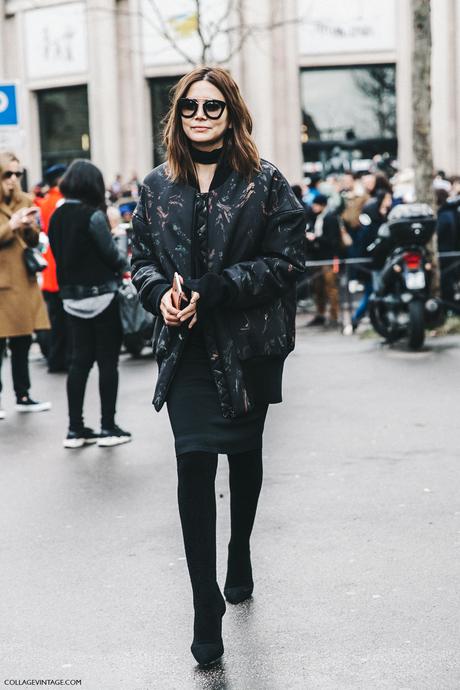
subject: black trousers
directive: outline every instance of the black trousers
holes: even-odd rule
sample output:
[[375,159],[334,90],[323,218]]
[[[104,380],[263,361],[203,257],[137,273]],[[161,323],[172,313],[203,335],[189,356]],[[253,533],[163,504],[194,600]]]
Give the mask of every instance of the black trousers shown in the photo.
[[[216,512],[215,479],[217,467],[217,454],[201,452],[193,452],[177,456],[178,482],[178,502],[187,561],[193,593],[194,605],[196,610],[209,605],[217,605],[221,597],[216,575]],[[262,483],[262,448],[228,456],[229,466],[231,523],[231,535],[228,552],[228,560],[226,586],[249,585],[252,581],[252,574],[249,545]]]
[[62,300],[58,292],[43,291],[43,295],[47,306],[51,327],[51,331],[46,331],[44,335],[47,361],[49,371],[62,371],[68,367],[70,360],[70,353],[68,353],[68,330],[67,315],[64,310]]
[[1,373],[2,364],[7,346],[7,340],[11,353],[11,361],[13,384],[15,393],[17,398],[22,398],[28,394],[30,387],[30,380],[28,360],[29,351],[32,341],[32,335],[20,336],[0,339],[0,394],[2,390]]
[[69,416],[69,429],[77,431],[84,427],[83,412],[83,406],[87,380],[92,366],[96,361],[99,372],[99,390],[101,405],[101,427],[108,430],[114,426],[118,385],[118,361],[122,340],[122,331],[117,296],[101,314],[89,319],[83,319],[68,314],[69,329],[71,337],[71,361],[67,381],[67,389]]

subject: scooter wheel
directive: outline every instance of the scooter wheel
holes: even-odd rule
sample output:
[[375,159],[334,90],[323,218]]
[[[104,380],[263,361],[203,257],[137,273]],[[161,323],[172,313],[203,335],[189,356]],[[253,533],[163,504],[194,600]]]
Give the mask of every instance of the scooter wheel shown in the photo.
[[386,322],[385,313],[380,304],[376,301],[371,300],[369,307],[369,314],[371,323],[375,331],[389,343],[394,342],[397,338],[396,336],[388,326]]
[[420,349],[423,346],[425,338],[425,328],[424,305],[421,301],[414,299],[409,303],[409,323],[408,330],[409,334],[408,343],[410,348],[414,350]]

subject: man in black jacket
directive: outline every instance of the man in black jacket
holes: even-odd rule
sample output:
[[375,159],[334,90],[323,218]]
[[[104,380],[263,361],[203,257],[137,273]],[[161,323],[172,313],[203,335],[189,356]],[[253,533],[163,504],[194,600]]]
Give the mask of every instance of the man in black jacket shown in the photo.
[[[436,229],[439,252],[452,252],[457,250],[459,239],[458,234],[460,198],[448,199],[448,192],[444,189],[436,189],[437,215],[437,220]],[[449,302],[454,301],[455,285],[459,278],[459,272],[458,268],[451,268],[457,262],[457,258],[448,257],[440,258],[441,278],[441,295],[443,299]]]
[[328,198],[320,193],[316,198],[307,214],[307,236],[310,257],[314,260],[323,261],[330,261],[331,265],[320,266],[313,282],[315,303],[317,312],[314,318],[306,326],[315,326],[326,325],[326,308],[329,303],[329,326],[338,327],[339,307],[339,297],[336,268],[331,263],[342,255],[343,251],[341,222],[337,211],[327,211]]

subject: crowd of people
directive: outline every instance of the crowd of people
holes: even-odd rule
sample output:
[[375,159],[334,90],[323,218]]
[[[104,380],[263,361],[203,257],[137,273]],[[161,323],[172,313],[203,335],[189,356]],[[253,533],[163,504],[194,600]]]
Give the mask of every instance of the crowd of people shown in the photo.
[[[17,410],[21,412],[41,412],[51,409],[51,402],[34,400],[30,394],[31,385],[28,360],[33,333],[37,333],[50,373],[67,372],[67,389],[69,425],[63,447],[74,448],[96,443],[100,446],[111,446],[130,441],[132,435],[115,424],[115,416],[118,385],[118,362],[122,341],[122,329],[118,303],[118,290],[124,273],[128,270],[127,257],[119,249],[113,235],[122,219],[120,209],[113,207],[108,211],[107,204],[113,192],[107,190],[100,170],[88,160],[76,160],[68,167],[57,163],[45,171],[46,189],[34,198],[23,192],[20,185],[22,170],[19,159],[13,153],[2,153],[0,157],[0,288],[2,292],[0,307],[0,372],[7,344],[11,353],[12,376]],[[97,433],[84,422],[83,406],[88,375],[95,362],[98,368],[101,409],[101,427]],[[45,266],[32,263],[39,253],[45,257]],[[6,414],[0,403],[0,420]],[[136,203],[133,199],[129,213]]]
[[[293,191],[304,206],[307,219],[306,233],[309,247],[309,260],[320,263],[312,269],[311,294],[314,300],[316,313],[306,326],[337,328],[341,326],[338,275],[339,260],[369,258],[368,249],[376,239],[380,227],[385,223],[392,208],[397,205],[414,201],[413,175],[408,171],[398,173],[391,177],[379,170],[353,174],[349,172],[324,178],[313,174],[306,185],[293,185]],[[437,223],[437,246],[440,253],[460,251],[460,177],[448,178],[442,170],[434,176],[433,190],[436,201]],[[352,316],[352,327],[354,332],[366,314],[370,297],[375,287],[375,274],[357,261],[346,268],[350,292],[362,291],[362,297]],[[457,292],[458,270],[451,270],[459,262],[457,257],[440,257],[441,280],[441,296],[447,305],[453,305]]]
[[[57,246],[59,230],[50,233],[50,220],[56,227],[59,218],[70,211],[76,214],[79,207],[74,202],[86,199],[89,190],[77,191],[67,184],[69,169],[63,164],[52,165],[45,172],[44,179],[30,197],[21,188],[21,164],[14,154],[2,154],[0,162],[0,287],[12,288],[3,293],[0,311],[0,372],[8,343],[10,354],[17,411],[44,411],[52,408],[49,401],[38,401],[30,396],[29,351],[34,333],[46,358],[49,373],[68,372],[69,427],[64,446],[75,447],[94,442],[107,445],[129,440],[131,435],[115,425],[116,371],[121,339],[116,303],[116,294],[121,273],[129,267],[113,240],[123,223],[129,225],[139,195],[140,183],[134,171],[124,182],[120,174],[106,188],[99,171],[88,162],[75,163],[70,167],[89,177],[91,206],[97,214],[98,223],[87,221],[94,238],[94,247],[78,247],[77,237],[65,247]],[[315,173],[303,184],[293,185],[292,189],[305,210],[308,253],[310,261],[321,263],[311,271],[311,293],[316,313],[306,325],[310,327],[341,328],[338,260],[366,258],[368,249],[394,205],[414,200],[411,173],[398,173],[390,179],[383,171],[373,170],[354,174],[348,172],[324,177]],[[460,248],[460,177],[449,178],[440,170],[434,177],[433,185],[437,206],[437,243],[440,253],[456,251]],[[103,244],[103,264],[98,269],[98,277],[80,274],[72,276],[78,284],[98,283],[104,275],[102,293],[87,295],[80,291],[76,299],[63,295],[59,287],[59,273],[68,284],[67,253],[79,256],[79,265],[90,271],[82,251],[89,252],[92,261]],[[99,367],[102,414],[101,429],[108,442],[83,423],[83,401],[86,381],[94,361]],[[347,267],[350,291],[360,293],[360,300],[352,316],[352,327],[355,332],[366,313],[374,285],[372,273],[358,264]],[[446,270],[459,259],[440,258],[442,298],[453,303],[457,270]],[[31,277],[24,272],[23,249],[39,246],[47,263],[46,268]],[[117,338],[109,339],[103,333],[106,327],[117,333]],[[0,419],[6,417],[0,401]]]

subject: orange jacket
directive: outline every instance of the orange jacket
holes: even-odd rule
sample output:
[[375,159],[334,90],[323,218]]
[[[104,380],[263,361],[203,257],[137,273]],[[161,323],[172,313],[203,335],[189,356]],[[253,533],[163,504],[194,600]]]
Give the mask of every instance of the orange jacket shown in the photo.
[[[50,189],[44,198],[40,205],[41,221],[43,231],[48,235],[49,222],[58,202],[63,196],[57,186]],[[42,272],[42,283],[41,288],[46,291],[53,292],[58,292],[59,288],[56,276],[56,268],[55,259],[49,246],[44,254],[49,266]]]

